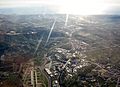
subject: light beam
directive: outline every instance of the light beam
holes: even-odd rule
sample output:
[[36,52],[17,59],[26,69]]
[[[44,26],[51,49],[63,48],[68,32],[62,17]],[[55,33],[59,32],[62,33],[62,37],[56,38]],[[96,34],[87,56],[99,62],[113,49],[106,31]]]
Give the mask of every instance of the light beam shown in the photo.
[[65,25],[66,28],[68,22],[69,14],[66,14]]
[[56,23],[56,19],[55,19],[50,30],[47,40],[45,46],[46,46],[50,38],[52,32]]
[[35,55],[42,41],[44,35],[42,35],[42,36],[39,40],[36,48],[34,52],[34,56]]

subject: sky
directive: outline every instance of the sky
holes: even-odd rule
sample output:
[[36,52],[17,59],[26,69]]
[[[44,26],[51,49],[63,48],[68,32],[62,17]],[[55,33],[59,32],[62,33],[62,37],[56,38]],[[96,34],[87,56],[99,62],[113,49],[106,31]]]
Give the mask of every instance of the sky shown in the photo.
[[91,14],[108,14],[106,13],[115,14],[120,14],[120,0],[0,0],[0,9],[7,8],[16,8],[31,7],[29,8],[39,7],[37,8],[42,7],[52,9],[52,10],[57,12],[58,13],[74,14],[86,14],[84,15]]

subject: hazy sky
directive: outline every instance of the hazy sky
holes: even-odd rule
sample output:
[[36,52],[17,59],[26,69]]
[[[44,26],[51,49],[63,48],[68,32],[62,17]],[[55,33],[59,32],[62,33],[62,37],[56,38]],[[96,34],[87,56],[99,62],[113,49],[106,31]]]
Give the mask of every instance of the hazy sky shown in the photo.
[[[120,0],[0,0],[0,8],[12,8],[16,7],[14,8],[19,7],[36,7],[45,6],[49,8],[50,6],[50,8],[60,10],[57,12],[61,12],[65,13],[63,12],[73,13],[80,14],[78,13],[92,14],[96,13],[101,14],[106,12],[107,14],[107,12],[115,14],[114,13],[120,14],[119,11],[120,13]],[[69,9],[71,10],[68,10]]]
[[[67,1],[69,4],[69,1],[79,2],[83,2],[84,0],[0,0],[0,7],[12,7],[21,6],[19,7],[24,6],[30,6],[31,5],[32,6],[37,4],[40,5],[46,4],[49,5],[56,5],[61,4]],[[99,1],[109,4],[107,5],[120,5],[120,0],[85,0],[86,2],[87,4],[87,1],[92,1],[90,2],[94,1],[98,2],[96,1],[100,2]]]

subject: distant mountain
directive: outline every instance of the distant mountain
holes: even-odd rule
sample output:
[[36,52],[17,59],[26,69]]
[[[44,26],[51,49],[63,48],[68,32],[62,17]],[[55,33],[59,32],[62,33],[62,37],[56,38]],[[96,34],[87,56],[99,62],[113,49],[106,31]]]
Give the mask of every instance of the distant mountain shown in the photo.
[[42,7],[44,6],[40,7],[24,7],[10,8],[0,8],[0,14],[26,14],[24,15],[31,14],[53,14],[56,12],[46,7]]

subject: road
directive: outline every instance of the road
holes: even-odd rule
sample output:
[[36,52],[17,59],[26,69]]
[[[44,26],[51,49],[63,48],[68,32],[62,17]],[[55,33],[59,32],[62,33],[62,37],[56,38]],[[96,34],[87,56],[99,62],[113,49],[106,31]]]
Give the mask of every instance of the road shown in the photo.
[[[48,87],[51,87],[51,80],[48,75],[44,70],[44,67],[46,63],[46,59],[44,62],[41,66],[38,66],[34,64],[34,60],[30,60],[30,62],[28,64],[23,76],[23,83],[24,87],[28,86],[33,87],[46,87],[46,85],[42,79],[39,79],[40,74],[39,76],[38,73],[39,73],[45,77],[48,83]],[[28,80],[29,79],[31,80]]]
[[39,69],[43,75],[44,75],[48,82],[48,87],[52,87],[51,83],[51,79],[49,75],[46,73],[44,69],[45,69],[45,65],[47,61],[47,58],[45,53],[44,57],[44,61],[45,60],[43,64],[40,66],[38,66]]

